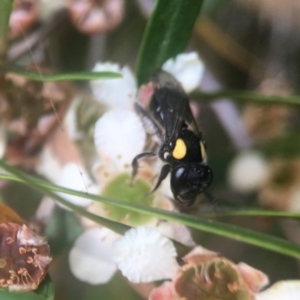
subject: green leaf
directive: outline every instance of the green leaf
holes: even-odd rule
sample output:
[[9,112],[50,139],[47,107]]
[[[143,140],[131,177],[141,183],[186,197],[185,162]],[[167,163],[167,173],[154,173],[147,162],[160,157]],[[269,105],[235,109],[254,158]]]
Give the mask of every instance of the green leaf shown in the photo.
[[[85,197],[92,200],[124,208],[132,211],[150,215],[172,221],[175,221],[190,227],[214,234],[240,241],[293,257],[300,258],[300,246],[296,244],[286,240],[258,232],[257,232],[237,226],[219,222],[212,220],[208,220],[185,214],[166,211],[151,207],[135,204],[133,204],[114,199],[84,193],[57,186],[39,180],[9,166],[0,159],[0,167],[19,178],[14,178],[10,175],[12,180],[17,180],[29,184],[40,191],[46,191],[47,195],[57,195],[51,191],[46,190],[49,189],[62,192],[81,197]],[[67,201],[61,199],[58,201],[71,208],[73,207],[75,211],[97,222],[96,219],[101,217],[93,215],[71,204],[67,205]],[[4,177],[1,173],[0,177]],[[58,199],[57,197],[53,197],[54,199]],[[8,175],[5,176],[8,180]]]
[[152,74],[155,69],[160,67],[166,60],[177,55],[185,50],[188,42],[196,19],[200,11],[203,0],[157,0],[155,8],[148,22],[141,45],[139,50],[137,68],[136,72],[139,84],[149,81]]
[[36,289],[35,294],[40,295],[38,296],[42,299],[49,300],[53,300],[55,297],[55,289],[52,281],[49,275],[50,274],[48,274],[39,286],[37,290]]
[[255,102],[263,104],[271,103],[286,104],[295,104],[300,105],[300,95],[286,96],[283,97],[274,95],[270,96],[265,95],[254,92],[247,91],[231,90],[225,90],[214,92],[208,92],[197,90],[190,94],[190,97],[194,100],[200,100],[198,101],[206,100],[204,101],[210,100],[214,100],[222,98],[229,98],[233,100],[247,101],[251,102]]
[[0,65],[1,65],[6,56],[7,46],[8,31],[9,25],[9,20],[12,8],[13,2],[13,0],[1,0],[0,3]]
[[45,279],[42,282],[36,291],[26,292],[12,292],[7,290],[1,289],[0,290],[0,299],[11,300],[54,300],[55,296],[55,292],[53,284],[49,275],[47,275]]
[[6,72],[17,74],[29,79],[37,81],[45,82],[64,81],[94,80],[100,80],[113,79],[122,78],[122,74],[114,72],[82,72],[74,73],[52,74],[45,74],[40,72],[28,70],[24,68],[17,66],[11,66],[6,68]]
[[32,292],[24,292],[20,293],[14,292],[10,292],[6,290],[0,289],[0,299],[11,300],[41,300],[45,299]]
[[[124,234],[126,230],[130,229],[130,227],[126,225],[113,221],[107,219],[100,216],[95,215],[67,201],[57,194],[52,191],[54,190],[60,192],[65,192],[64,188],[55,189],[55,185],[51,185],[50,183],[46,183],[32,176],[30,176],[23,172],[15,168],[8,165],[2,160],[0,160],[0,167],[12,174],[16,176],[17,181],[25,183],[34,188],[40,192],[48,196],[67,207],[73,211],[93,221],[114,231],[120,234]],[[86,193],[81,193],[81,197],[88,198]],[[0,174],[0,179],[2,175],[8,179],[7,174]]]
[[293,132],[289,132],[284,135],[275,138],[270,141],[261,147],[260,148],[261,151],[268,157],[279,157],[289,159],[299,158],[300,154],[300,131],[291,131]]
[[221,217],[232,216],[254,217],[269,217],[284,218],[288,218],[293,219],[291,218],[299,219],[300,217],[300,212],[275,211],[263,209],[259,209],[250,207],[249,208],[243,207],[242,209],[230,207],[226,208],[225,206],[223,211],[216,213],[201,213],[201,216],[204,217],[223,216]]

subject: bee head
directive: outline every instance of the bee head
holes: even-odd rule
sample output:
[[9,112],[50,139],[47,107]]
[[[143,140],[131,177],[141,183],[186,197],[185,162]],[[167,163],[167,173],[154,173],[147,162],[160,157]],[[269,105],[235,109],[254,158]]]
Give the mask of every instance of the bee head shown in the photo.
[[200,163],[196,164],[192,163],[190,164],[179,164],[175,167],[173,169],[171,173],[171,188],[174,196],[176,200],[187,206],[193,205],[196,200],[197,196],[205,191],[209,187],[211,183],[213,178],[212,171],[208,166]]

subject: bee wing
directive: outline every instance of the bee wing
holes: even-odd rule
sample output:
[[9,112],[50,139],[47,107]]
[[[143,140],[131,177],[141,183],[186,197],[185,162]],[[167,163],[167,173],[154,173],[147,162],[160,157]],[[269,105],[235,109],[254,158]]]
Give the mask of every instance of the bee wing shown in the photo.
[[166,137],[176,139],[176,135],[183,124],[183,123],[196,133],[201,138],[202,138],[201,134],[197,126],[189,105],[189,100],[179,82],[170,74],[161,70],[159,70],[154,73],[153,82],[155,90],[150,104],[150,108],[156,120],[164,127],[165,131]]
[[[164,130],[160,124],[157,124],[157,122],[151,118],[151,117],[147,111],[145,109],[140,103],[136,102],[134,106],[136,113],[139,115],[143,125],[147,133],[153,137],[157,137],[161,142],[163,139],[163,130]],[[157,142],[158,142],[156,139],[154,140]]]

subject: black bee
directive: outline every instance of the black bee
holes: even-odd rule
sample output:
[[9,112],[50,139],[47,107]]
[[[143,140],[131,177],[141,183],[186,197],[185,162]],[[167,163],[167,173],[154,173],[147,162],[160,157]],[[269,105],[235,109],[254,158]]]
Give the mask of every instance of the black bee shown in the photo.
[[149,107],[149,112],[144,109],[140,104],[136,103],[135,108],[137,112],[140,116],[148,132],[158,137],[161,142],[158,151],[154,152],[145,152],[138,155],[132,160],[132,179],[137,173],[139,159],[157,155],[165,164],[162,168],[157,182],[152,191],[156,190],[169,173],[171,174],[170,183],[171,189],[175,199],[186,206],[191,206],[195,201],[198,195],[202,193],[210,186],[213,176],[213,172],[206,164],[206,156],[205,145],[201,134],[198,129],[190,108],[188,98],[181,86],[173,76],[166,72],[160,70],[154,73],[152,81],[154,86],[154,90]]

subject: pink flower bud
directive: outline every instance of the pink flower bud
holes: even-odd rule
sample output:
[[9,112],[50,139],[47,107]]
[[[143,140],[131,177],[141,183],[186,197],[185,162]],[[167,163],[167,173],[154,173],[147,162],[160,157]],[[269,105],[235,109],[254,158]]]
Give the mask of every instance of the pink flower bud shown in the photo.
[[69,12],[71,19],[75,26],[81,31],[85,33],[91,34],[100,33],[104,33],[114,28],[120,23],[123,18],[123,14],[124,6],[123,0],[66,0],[67,8]]
[[19,37],[22,34],[29,28],[31,27],[36,20],[38,16],[39,8],[39,1],[37,0],[15,0],[13,6],[13,10],[10,17],[9,26],[9,37],[12,39]]

